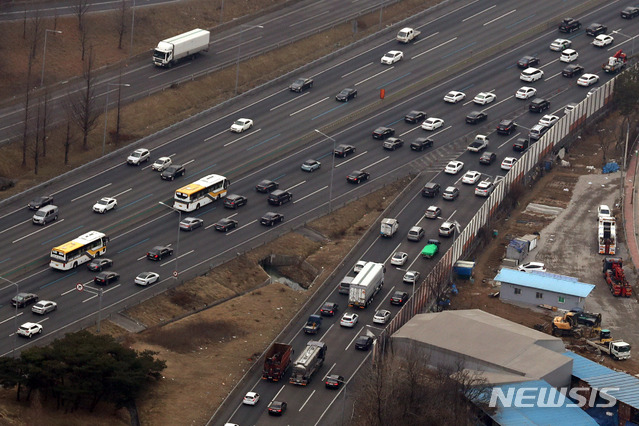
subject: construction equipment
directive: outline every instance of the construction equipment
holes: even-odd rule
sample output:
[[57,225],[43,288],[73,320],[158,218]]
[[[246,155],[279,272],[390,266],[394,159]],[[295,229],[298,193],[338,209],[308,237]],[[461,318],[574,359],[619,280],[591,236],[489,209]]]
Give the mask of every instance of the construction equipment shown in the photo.
[[584,333],[584,329],[578,322],[577,318],[576,313],[572,312],[567,312],[562,316],[558,316],[554,317],[552,327],[552,335],[559,337],[560,336],[566,336],[570,337],[579,338],[583,337]]
[[631,346],[622,340],[613,340],[611,336],[610,330],[604,329],[600,333],[600,337],[597,339],[586,340],[587,344],[596,348],[602,352],[609,354],[614,360],[620,360],[629,359],[631,356]]
[[607,73],[616,73],[620,72],[625,68],[627,60],[626,54],[622,50],[618,50],[613,56],[609,57],[608,62],[603,64],[602,69]]
[[623,269],[623,262],[622,258],[605,258],[603,261],[603,272],[604,278],[609,286],[612,294],[617,297],[630,297],[632,294],[632,288],[625,276]]
[[599,254],[614,255],[616,252],[616,234],[615,217],[599,217],[598,232]]

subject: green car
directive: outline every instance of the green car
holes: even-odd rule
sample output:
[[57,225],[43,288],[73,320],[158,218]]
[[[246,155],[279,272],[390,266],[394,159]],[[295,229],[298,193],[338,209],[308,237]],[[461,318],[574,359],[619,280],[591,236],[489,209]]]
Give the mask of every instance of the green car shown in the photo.
[[435,256],[438,252],[439,251],[440,241],[436,239],[429,239],[425,247],[422,249],[421,254],[424,258],[431,258]]

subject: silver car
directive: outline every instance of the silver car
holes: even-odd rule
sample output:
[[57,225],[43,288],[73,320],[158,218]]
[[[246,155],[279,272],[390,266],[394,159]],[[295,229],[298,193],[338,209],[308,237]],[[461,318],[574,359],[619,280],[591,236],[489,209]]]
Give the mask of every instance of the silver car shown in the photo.
[[57,305],[56,303],[52,301],[42,300],[35,304],[32,308],[32,312],[36,314],[43,315],[56,310],[57,309]]

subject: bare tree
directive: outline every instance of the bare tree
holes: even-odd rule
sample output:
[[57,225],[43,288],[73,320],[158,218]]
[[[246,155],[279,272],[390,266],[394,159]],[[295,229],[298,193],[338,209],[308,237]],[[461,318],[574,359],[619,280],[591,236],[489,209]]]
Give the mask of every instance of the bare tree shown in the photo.
[[607,153],[612,143],[616,139],[612,134],[611,136],[612,131],[605,129],[598,129],[597,133],[599,141],[599,145],[602,150],[603,158],[603,164],[606,164],[607,160]]
[[39,164],[39,155],[40,151],[39,149],[39,145],[41,126],[41,122],[40,118],[42,106],[42,101],[40,101],[37,106],[36,123],[36,129],[35,133],[34,138],[35,145],[33,153],[34,165],[34,174],[38,176]]
[[46,144],[48,136],[48,109],[49,97],[48,88],[46,88],[43,97],[43,107],[42,130],[42,136],[41,140],[42,144],[42,157],[45,158],[46,156]]
[[30,54],[33,59],[35,59],[43,32],[42,25],[43,21],[37,10],[36,15],[30,19],[31,27],[29,32],[30,36],[29,45]]
[[81,29],[79,34],[80,40],[81,60],[83,61],[85,60],[86,52],[89,40],[89,32],[88,27],[85,27]]
[[76,0],[72,7],[72,9],[78,20],[78,28],[81,33],[85,25],[84,24],[84,19],[88,9],[89,5],[88,0]]
[[64,145],[64,164],[68,166],[68,160],[70,147],[72,143],[72,138],[70,133],[71,125],[72,120],[71,117],[67,117],[67,122],[66,135]]
[[99,115],[98,108],[96,107],[95,84],[93,72],[93,64],[94,56],[93,49],[89,48],[88,59],[85,63],[83,72],[85,87],[83,91],[78,92],[74,96],[70,96],[69,103],[72,112],[73,120],[82,132],[83,144],[84,150],[88,149],[88,135],[97,123]]
[[129,7],[128,4],[128,0],[121,0],[121,2],[116,19],[117,19],[117,30],[119,38],[118,41],[118,49],[122,49],[123,38],[127,28]]
[[31,84],[31,80],[33,64],[33,57],[31,56],[31,52],[29,52],[28,57],[28,65],[26,78],[25,91],[25,104],[23,126],[22,156],[22,166],[25,167],[26,165],[28,138],[29,112],[30,106]]

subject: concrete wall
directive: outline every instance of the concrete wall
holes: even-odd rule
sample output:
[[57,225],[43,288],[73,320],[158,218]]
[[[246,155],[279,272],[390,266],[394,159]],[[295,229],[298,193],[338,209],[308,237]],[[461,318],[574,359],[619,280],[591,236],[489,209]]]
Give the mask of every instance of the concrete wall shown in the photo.
[[[585,300],[575,296],[544,290],[537,289],[501,282],[500,299],[505,302],[514,302],[523,304],[527,304],[535,306],[542,304],[553,306],[563,309],[583,308]],[[559,303],[559,297],[564,297],[565,303]],[[519,289],[520,293],[515,295],[515,289]],[[537,293],[541,293],[542,297],[537,299]]]

